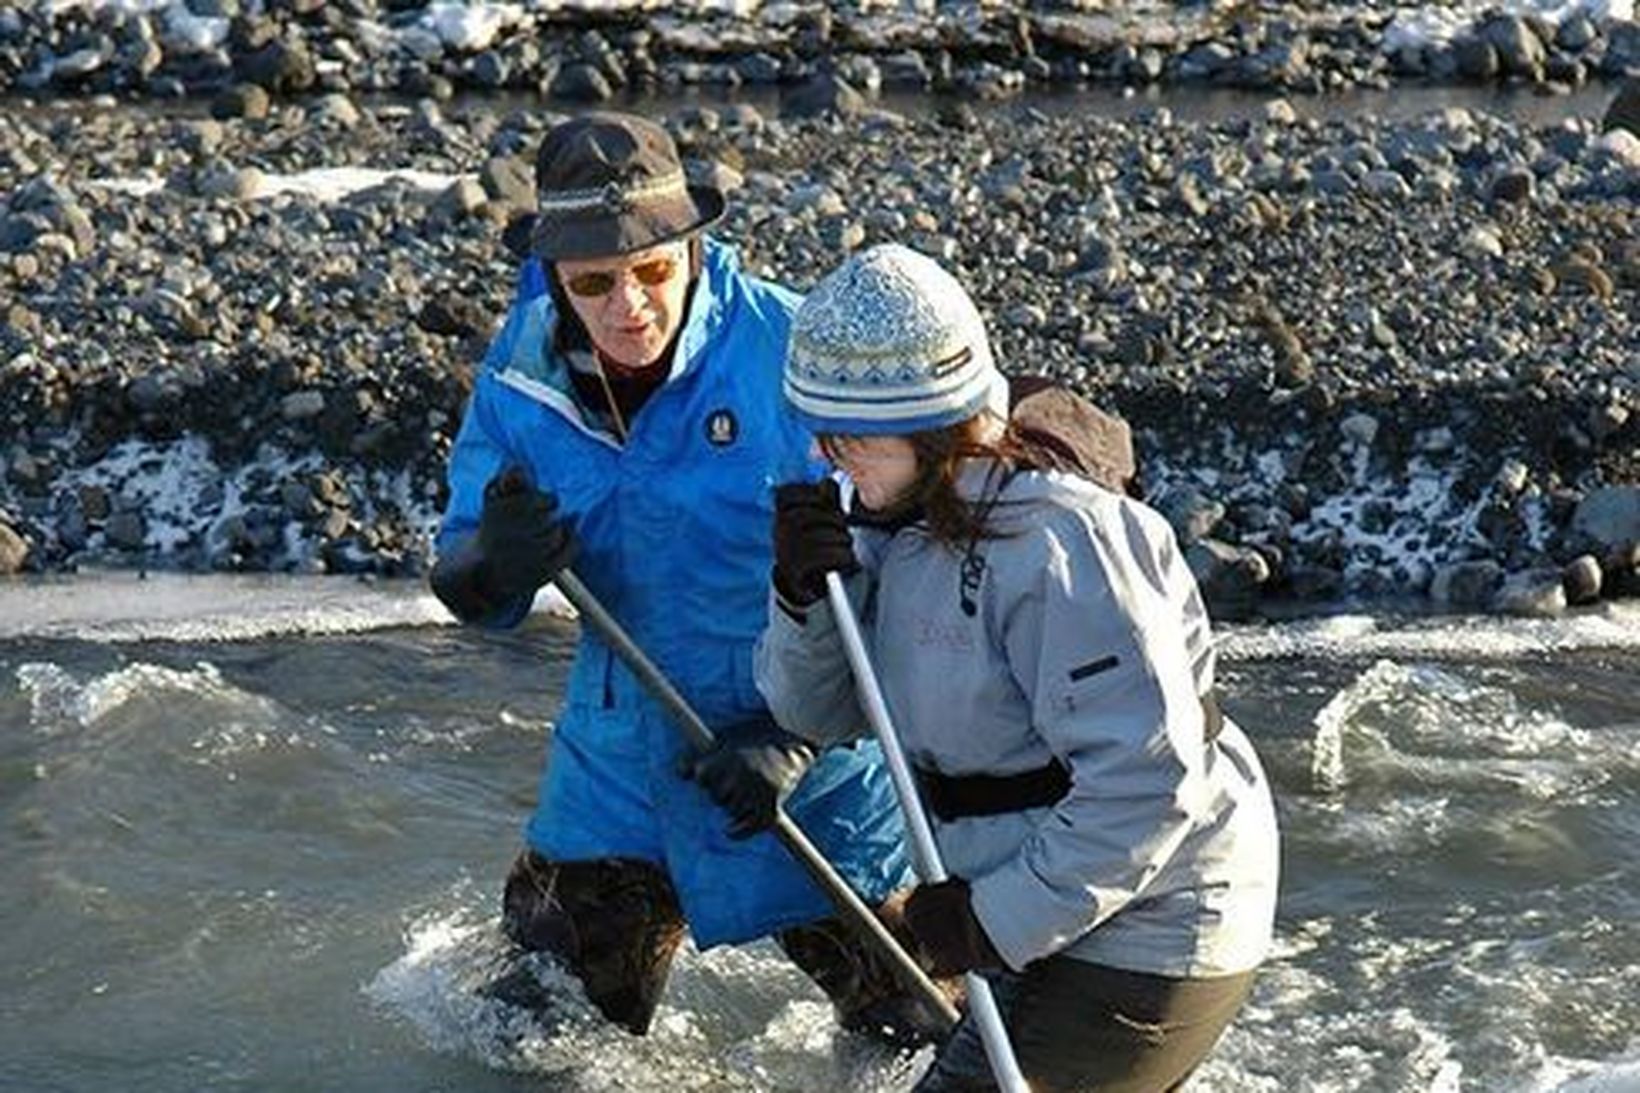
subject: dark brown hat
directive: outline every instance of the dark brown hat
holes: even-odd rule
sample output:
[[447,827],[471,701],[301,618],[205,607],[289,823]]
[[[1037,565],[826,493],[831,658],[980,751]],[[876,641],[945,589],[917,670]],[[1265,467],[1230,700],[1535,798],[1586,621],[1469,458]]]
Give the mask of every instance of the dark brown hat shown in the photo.
[[610,257],[641,250],[707,228],[723,216],[726,201],[720,190],[688,182],[674,142],[660,125],[638,116],[612,112],[596,112],[579,116],[552,129],[543,140],[536,162],[538,215],[532,238],[532,250],[545,261]]

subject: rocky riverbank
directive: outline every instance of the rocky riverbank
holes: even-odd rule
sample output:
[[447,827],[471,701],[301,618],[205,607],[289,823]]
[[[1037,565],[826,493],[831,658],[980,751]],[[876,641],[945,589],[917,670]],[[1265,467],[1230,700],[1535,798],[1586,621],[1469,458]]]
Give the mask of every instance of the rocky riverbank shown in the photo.
[[530,91],[572,102],[600,101],[629,88],[666,92],[689,86],[793,85],[832,72],[866,94],[881,88],[944,89],[997,98],[1034,86],[1201,84],[1302,92],[1385,86],[1396,80],[1451,82],[1525,81],[1552,90],[1640,73],[1640,36],[1632,0],[1517,0],[1500,10],[1468,0],[1430,5],[1303,3],[1296,0],[1140,0],[1051,0],[1025,5],[977,0],[832,3],[809,0],[719,0],[661,5],[645,0],[479,3],[408,0],[40,0],[0,12],[0,91],[208,97],[246,83],[276,94],[383,92],[443,98],[460,89]]
[[[983,301],[1005,366],[1062,377],[1134,422],[1150,499],[1173,518],[1220,614],[1247,614],[1274,600],[1416,597],[1450,608],[1553,613],[1570,604],[1640,591],[1640,137],[1585,117],[1538,129],[1455,108],[1407,122],[1303,119],[1286,100],[1251,101],[1246,120],[1195,125],[1156,110],[1126,121],[949,106],[912,120],[838,96],[820,117],[766,115],[746,105],[680,110],[668,120],[698,168],[735,190],[722,234],[741,244],[752,267],[802,287],[865,242],[903,240],[953,267]],[[0,570],[58,569],[88,560],[194,569],[419,573],[472,366],[510,297],[518,259],[507,249],[532,201],[529,156],[551,114],[434,102],[372,107],[336,93],[243,118],[42,104],[0,118]],[[338,195],[360,168],[414,171]]]

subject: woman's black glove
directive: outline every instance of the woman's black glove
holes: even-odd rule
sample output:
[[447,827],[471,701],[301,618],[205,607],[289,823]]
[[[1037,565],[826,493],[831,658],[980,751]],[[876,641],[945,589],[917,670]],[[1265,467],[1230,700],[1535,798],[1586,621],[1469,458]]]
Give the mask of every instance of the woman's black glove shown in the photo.
[[952,877],[938,883],[918,885],[904,904],[904,922],[915,940],[919,961],[932,976],[945,977],[966,972],[1003,967],[1003,962],[973,911],[969,883],[961,877]]
[[789,483],[775,490],[774,555],[773,581],[778,594],[794,607],[807,607],[826,597],[825,573],[835,571],[846,576],[860,569],[853,550],[853,542],[841,505],[838,483],[828,478],[815,483]]
[[515,467],[505,470],[487,483],[477,533],[440,558],[429,577],[433,592],[460,620],[490,624],[506,616],[575,559],[576,541],[567,519],[556,517],[557,503],[553,494],[532,488],[523,472]]
[[773,826],[779,805],[790,794],[814,760],[815,751],[809,743],[781,729],[770,717],[762,717],[727,728],[718,734],[709,750],[685,760],[681,773],[700,784],[707,794],[730,815],[729,836],[734,839],[746,839]]

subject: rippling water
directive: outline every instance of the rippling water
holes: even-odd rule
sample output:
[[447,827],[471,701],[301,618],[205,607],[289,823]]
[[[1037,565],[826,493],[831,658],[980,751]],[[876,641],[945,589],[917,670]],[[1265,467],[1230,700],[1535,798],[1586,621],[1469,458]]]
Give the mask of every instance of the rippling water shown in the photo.
[[[574,624],[545,616],[517,635],[482,636],[435,624],[440,612],[415,588],[320,581],[97,577],[0,590],[0,1084],[6,1090],[346,1089],[903,1091],[920,1067],[837,1032],[819,995],[767,945],[684,954],[656,1032],[640,1040],[583,1019],[548,1037],[517,1012],[472,994],[500,956],[494,898],[533,795],[539,755],[567,666]],[[1252,1001],[1192,1090],[1633,1090],[1640,1078],[1640,611],[1549,623],[1342,618],[1234,631],[1224,638],[1227,705],[1253,733],[1276,783],[1286,842],[1278,947]]]

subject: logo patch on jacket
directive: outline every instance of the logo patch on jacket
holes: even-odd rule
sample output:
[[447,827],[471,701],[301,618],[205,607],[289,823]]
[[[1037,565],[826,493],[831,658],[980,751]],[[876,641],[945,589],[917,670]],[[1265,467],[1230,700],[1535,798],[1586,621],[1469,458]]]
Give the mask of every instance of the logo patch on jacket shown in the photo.
[[717,447],[725,447],[734,443],[738,436],[739,428],[738,421],[732,411],[726,408],[721,408],[711,412],[706,418],[705,431],[708,442]]
[[972,652],[975,647],[975,640],[971,627],[954,622],[919,616],[913,620],[914,638],[917,645],[956,652]]

